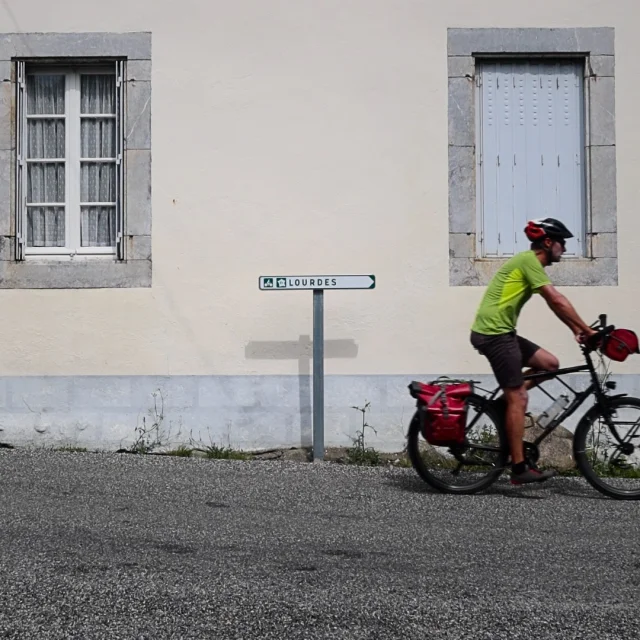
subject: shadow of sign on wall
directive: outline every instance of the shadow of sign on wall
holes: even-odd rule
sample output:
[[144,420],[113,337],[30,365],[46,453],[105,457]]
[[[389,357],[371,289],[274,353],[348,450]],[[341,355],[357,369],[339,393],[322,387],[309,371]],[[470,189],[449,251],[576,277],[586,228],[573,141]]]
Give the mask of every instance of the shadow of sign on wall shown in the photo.
[[[312,421],[312,380],[311,371],[312,367],[313,343],[309,335],[301,335],[297,341],[250,341],[245,348],[245,358],[252,360],[296,360],[298,364],[299,394],[300,429],[302,446],[309,447],[313,444]],[[324,359],[356,358],[358,354],[358,346],[354,339],[324,340]]]

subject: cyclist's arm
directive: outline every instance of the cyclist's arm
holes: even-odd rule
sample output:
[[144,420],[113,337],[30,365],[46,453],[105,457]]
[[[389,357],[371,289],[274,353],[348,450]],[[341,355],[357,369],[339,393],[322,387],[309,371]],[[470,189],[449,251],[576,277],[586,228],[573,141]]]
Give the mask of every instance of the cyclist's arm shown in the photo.
[[575,335],[582,334],[589,336],[593,331],[580,317],[570,301],[551,284],[547,284],[538,289],[538,293],[544,298],[548,305],[557,316],[562,321],[572,330]]

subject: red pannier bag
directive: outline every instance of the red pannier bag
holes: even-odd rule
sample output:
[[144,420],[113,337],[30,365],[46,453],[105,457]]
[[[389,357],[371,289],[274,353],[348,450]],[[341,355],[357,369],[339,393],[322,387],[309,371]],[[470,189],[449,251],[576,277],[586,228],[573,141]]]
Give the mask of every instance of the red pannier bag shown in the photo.
[[638,337],[635,332],[627,329],[616,329],[606,336],[601,347],[601,351],[606,357],[619,362],[625,361],[627,357],[633,353],[640,353]]
[[473,383],[464,381],[452,381],[448,379],[439,379],[429,383],[423,383],[414,381],[409,385],[410,393],[417,401],[418,411],[423,435],[428,443],[437,446],[449,446],[463,443],[465,439],[465,430],[467,419],[467,408],[465,400],[473,391]]

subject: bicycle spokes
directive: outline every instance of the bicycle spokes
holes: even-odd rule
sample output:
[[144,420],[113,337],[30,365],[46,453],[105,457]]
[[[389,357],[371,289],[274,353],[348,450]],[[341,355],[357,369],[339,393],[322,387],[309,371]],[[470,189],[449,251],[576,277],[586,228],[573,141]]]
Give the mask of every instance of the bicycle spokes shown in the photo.
[[632,488],[636,483],[640,489],[640,407],[631,406],[618,408],[610,413],[607,419],[600,417],[594,421],[587,435],[585,453],[592,469],[603,481],[616,486]]
[[477,407],[471,407],[467,418],[466,439],[464,444],[447,447],[438,447],[422,442],[420,454],[425,464],[433,475],[443,480],[461,486],[473,483],[480,477],[494,471],[501,466],[501,444],[497,426],[489,415],[482,413]]

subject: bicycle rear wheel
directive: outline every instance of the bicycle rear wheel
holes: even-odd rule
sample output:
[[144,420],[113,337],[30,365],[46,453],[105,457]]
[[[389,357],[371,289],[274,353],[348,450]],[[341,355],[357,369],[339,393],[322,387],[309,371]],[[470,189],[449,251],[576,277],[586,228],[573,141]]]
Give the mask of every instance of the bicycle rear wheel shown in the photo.
[[508,448],[503,419],[496,411],[494,406],[480,396],[473,394],[468,399],[467,436],[465,444],[452,447],[439,447],[428,444],[422,434],[418,412],[415,413],[408,429],[408,453],[413,466],[421,478],[431,486],[442,492],[460,494],[469,494],[478,492],[487,488],[498,478],[506,466],[508,455]]
[[617,499],[640,499],[640,398],[622,397],[610,400],[611,421],[617,436],[607,422],[603,410],[597,407],[586,415],[576,429],[574,440],[574,455],[577,466],[589,483],[596,489],[609,497]]

